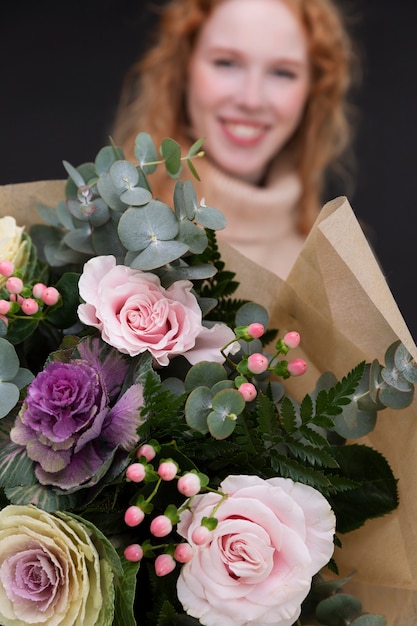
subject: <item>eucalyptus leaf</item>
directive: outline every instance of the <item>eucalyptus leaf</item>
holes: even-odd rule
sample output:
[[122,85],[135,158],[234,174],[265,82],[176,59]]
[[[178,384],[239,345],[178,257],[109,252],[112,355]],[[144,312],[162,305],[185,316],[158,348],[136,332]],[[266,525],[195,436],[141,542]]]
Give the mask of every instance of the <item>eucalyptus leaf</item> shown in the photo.
[[63,243],[69,247],[77,252],[83,253],[89,255],[93,255],[94,251],[91,240],[91,228],[87,224],[85,228],[80,228],[66,233],[63,239]]
[[97,178],[94,163],[87,162],[80,165],[75,169],[69,164],[70,168],[74,175],[79,181],[79,183],[74,181],[71,177],[67,179],[65,187],[65,194],[66,198],[77,198],[78,192],[78,188],[86,184],[91,186]]
[[111,179],[117,191],[121,194],[127,190],[134,188],[138,184],[139,176],[136,166],[129,161],[119,160],[112,165],[109,172]]
[[175,211],[179,219],[188,218],[189,220],[193,220],[195,216],[195,212],[198,206],[196,194],[193,186],[190,181],[177,181],[174,190],[174,205]]
[[23,389],[25,387],[33,380],[34,376],[30,370],[26,368],[19,368],[17,375],[10,381],[19,389]]
[[267,329],[269,321],[269,316],[267,310],[262,306],[255,303],[249,302],[242,305],[237,312],[236,317],[236,326],[242,326],[249,325],[252,323],[261,323]]
[[42,220],[48,224],[58,227],[60,225],[60,221],[58,217],[56,208],[54,208],[41,204],[37,204],[36,207],[38,213]]
[[151,201],[152,195],[150,191],[141,187],[134,187],[123,192],[120,197],[121,201],[126,204],[133,206],[142,206],[146,204]]
[[394,367],[392,369],[384,368],[381,371],[381,376],[384,381],[390,386],[399,391],[404,392],[408,392],[413,390],[413,384],[406,380],[402,373]]
[[126,250],[119,238],[113,222],[110,221],[100,227],[94,229],[92,236],[92,244],[96,254],[99,255],[106,255],[110,253],[116,257],[118,263],[122,263]]
[[127,250],[138,251],[145,249],[151,242],[172,240],[178,235],[178,222],[172,210],[165,204],[159,201],[155,200],[143,207],[137,208],[130,207],[121,217],[118,226],[118,233],[121,241]]
[[341,414],[334,416],[334,429],[337,434],[346,439],[354,439],[362,437],[372,431],[375,427],[377,419],[377,413],[376,409],[367,411],[359,409],[359,408],[356,402],[352,401],[349,405],[344,406]]
[[230,436],[233,432],[235,428],[236,424],[235,418],[230,417],[229,415],[225,415],[216,411],[211,411],[207,417],[207,423],[210,433],[215,439],[220,440],[225,439]]
[[[194,281],[195,280],[203,280],[208,279],[215,275],[217,271],[213,264],[205,264],[201,264],[188,266],[188,265],[175,266],[173,265],[169,266],[167,270],[162,273],[161,278],[161,282],[167,287],[175,281],[185,279]],[[207,307],[202,306],[203,314],[205,310],[211,310],[216,305],[217,300],[210,298],[208,299],[203,299],[207,301],[208,305]],[[199,299],[199,303],[202,303],[201,299]]]
[[184,383],[186,392],[189,392],[200,386],[206,386],[211,388],[220,381],[227,380],[227,374],[225,369],[220,363],[205,361],[201,361],[191,367],[186,376]]
[[19,369],[19,359],[13,346],[9,341],[3,338],[0,338],[0,381],[9,381],[13,379],[17,374]]
[[188,151],[187,156],[190,157],[194,156],[200,152],[203,145],[205,141],[205,138],[200,138],[192,144]]
[[218,209],[204,204],[200,204],[196,209],[195,214],[195,221],[202,226],[209,229],[214,230],[221,230],[225,228],[227,223],[226,219],[223,214]]
[[387,626],[387,621],[385,617],[380,615],[364,614],[359,617],[352,622],[351,622],[350,626]]
[[387,384],[380,386],[379,393],[379,398],[382,403],[387,407],[398,410],[403,409],[407,407],[412,403],[414,396],[414,389],[410,389],[409,391],[401,391]]
[[166,138],[162,140],[160,148],[160,152],[164,160],[167,173],[173,178],[177,178],[180,174],[182,169],[181,154],[181,150],[180,146],[177,142],[170,138]]
[[157,241],[149,244],[147,248],[138,254],[130,263],[130,267],[144,271],[150,271],[170,263],[180,257],[188,251],[188,247],[184,244],[178,241]]
[[64,160],[63,163],[65,169],[75,185],[78,187],[85,185],[85,181],[83,177],[79,171],[68,162]]
[[108,206],[115,211],[119,211],[123,212],[126,208],[126,204],[120,199],[120,194],[113,182],[113,181],[109,173],[102,173],[99,179],[97,184],[98,190],[101,196]]
[[212,408],[212,391],[207,387],[200,386],[193,390],[188,397],[185,406],[185,417],[188,425],[192,428],[204,434],[208,432],[207,422],[207,418]]
[[135,143],[134,154],[140,168],[147,174],[153,173],[157,167],[158,156],[155,145],[151,137],[148,133],[142,132],[136,136]]
[[208,244],[207,236],[204,230],[192,222],[183,220],[179,222],[179,226],[178,239],[188,246],[190,253],[195,254],[201,254],[206,248]]
[[123,152],[120,148],[112,146],[106,146],[101,148],[96,157],[94,163],[98,177],[105,173],[108,173],[112,165],[116,160],[120,160],[124,158]]
[[10,382],[6,382],[0,381],[0,418],[7,416],[11,410],[15,407],[19,399],[19,391],[18,387],[14,384]]
[[57,206],[57,216],[61,225],[68,230],[72,230],[75,226],[73,217],[69,211],[66,202],[62,200]]
[[238,415],[244,410],[246,403],[241,393],[236,389],[225,388],[214,394],[212,401],[213,410],[224,418],[227,418],[234,422]]
[[316,617],[320,622],[326,626],[342,626],[351,622],[360,615],[362,608],[361,602],[353,596],[343,593],[338,593],[319,602],[316,609]]

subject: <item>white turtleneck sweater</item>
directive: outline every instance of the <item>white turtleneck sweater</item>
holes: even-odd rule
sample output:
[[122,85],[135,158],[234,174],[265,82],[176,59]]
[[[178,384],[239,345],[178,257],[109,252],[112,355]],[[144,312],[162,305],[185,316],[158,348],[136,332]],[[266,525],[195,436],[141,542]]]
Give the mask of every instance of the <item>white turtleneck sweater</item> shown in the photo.
[[[285,279],[293,265],[303,245],[305,238],[296,230],[297,210],[301,192],[300,182],[294,171],[272,171],[265,187],[257,187],[230,176],[221,171],[206,159],[202,159],[196,165],[201,181],[192,180],[198,200],[205,199],[206,204],[219,209],[226,216],[227,224],[226,229],[216,232],[220,247],[223,240],[253,261]],[[233,272],[237,268],[230,268]]]

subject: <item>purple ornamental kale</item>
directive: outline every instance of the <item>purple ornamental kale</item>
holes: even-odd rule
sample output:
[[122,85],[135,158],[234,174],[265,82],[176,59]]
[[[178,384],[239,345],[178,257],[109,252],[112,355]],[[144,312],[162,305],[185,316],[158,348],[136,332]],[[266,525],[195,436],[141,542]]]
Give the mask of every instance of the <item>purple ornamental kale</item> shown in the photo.
[[80,357],[66,362],[51,362],[36,377],[28,387],[27,396],[10,435],[13,442],[26,448],[26,453],[36,464],[36,476],[41,484],[57,486],[67,491],[96,484],[98,472],[111,461],[117,448],[130,452],[137,440],[136,430],[140,422],[140,409],[143,403],[142,386],[134,383],[119,399],[120,391],[129,366],[123,355],[111,349],[99,339],[88,338],[77,346]]

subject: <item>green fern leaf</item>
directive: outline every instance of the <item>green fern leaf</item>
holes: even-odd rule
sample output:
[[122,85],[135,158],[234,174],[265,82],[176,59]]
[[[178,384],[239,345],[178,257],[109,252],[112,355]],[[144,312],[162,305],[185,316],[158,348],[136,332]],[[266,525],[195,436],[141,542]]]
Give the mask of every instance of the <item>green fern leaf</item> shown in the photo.
[[291,434],[297,430],[297,425],[296,412],[293,404],[289,397],[285,396],[282,401],[280,407],[280,411],[281,423],[283,428],[287,433]]

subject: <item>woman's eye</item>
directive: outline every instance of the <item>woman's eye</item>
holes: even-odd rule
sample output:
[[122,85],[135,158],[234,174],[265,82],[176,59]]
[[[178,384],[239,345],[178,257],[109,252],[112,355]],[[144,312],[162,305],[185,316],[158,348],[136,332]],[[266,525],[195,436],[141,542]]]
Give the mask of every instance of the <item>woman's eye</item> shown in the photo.
[[223,59],[219,58],[221,59],[215,59],[213,63],[214,63],[215,66],[220,67],[232,67],[236,65],[236,63],[230,59]]
[[277,69],[272,70],[272,74],[277,77],[293,79],[297,78],[297,75],[295,71],[287,69],[279,68],[275,68]]

